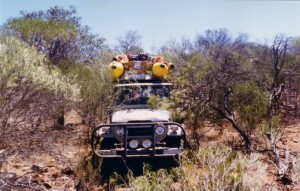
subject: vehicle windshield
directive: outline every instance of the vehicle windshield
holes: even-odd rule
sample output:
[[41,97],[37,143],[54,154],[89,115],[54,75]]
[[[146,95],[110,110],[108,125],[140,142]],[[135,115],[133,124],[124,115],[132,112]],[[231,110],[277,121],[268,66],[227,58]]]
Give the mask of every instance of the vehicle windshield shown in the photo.
[[171,86],[167,86],[157,85],[154,86],[148,85],[146,86],[129,86],[117,87],[116,91],[116,95],[117,99],[116,101],[118,105],[147,105],[148,99],[152,96],[169,97],[171,90]]

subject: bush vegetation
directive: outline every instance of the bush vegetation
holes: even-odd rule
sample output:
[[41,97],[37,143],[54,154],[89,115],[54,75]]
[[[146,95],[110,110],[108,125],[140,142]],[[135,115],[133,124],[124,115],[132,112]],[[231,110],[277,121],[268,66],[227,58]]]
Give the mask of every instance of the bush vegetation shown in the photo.
[[82,116],[86,124],[91,127],[96,127],[97,123],[104,122],[108,122],[109,113],[111,105],[113,101],[112,92],[113,88],[112,87],[112,80],[109,74],[107,66],[101,63],[97,63],[89,66],[77,64],[69,68],[67,72],[69,76],[76,77],[77,82],[81,88],[80,89],[81,102],[79,102],[75,105],[79,114]]
[[[76,101],[80,100],[80,87],[73,80],[68,78],[61,73],[59,69],[54,66],[49,66],[44,55],[38,52],[33,48],[13,37],[0,36],[0,58],[1,62],[0,73],[0,95],[1,93],[0,103],[1,145],[5,143],[5,139],[6,131],[11,131],[18,125],[25,122],[32,123],[33,126],[40,125],[40,122],[44,120],[48,117],[53,117],[57,115],[57,111],[61,106],[63,101]],[[52,107],[48,107],[50,103],[52,103]]]
[[234,151],[230,148],[226,147],[209,146],[192,152],[187,152],[183,154],[182,162],[180,166],[169,171],[165,169],[161,169],[156,172],[150,171],[145,167],[144,175],[139,177],[134,177],[129,174],[128,177],[128,183],[122,186],[125,187],[130,187],[131,190],[141,190],[145,191],[152,190],[201,190],[205,191],[212,190],[262,190],[264,186],[261,180],[266,173],[267,165],[259,160],[259,155],[254,154],[247,156],[239,152]]
[[[253,145],[256,140],[263,139],[266,143],[261,150],[272,154],[267,155],[277,167],[279,178],[288,178],[289,163],[294,163],[293,181],[299,181],[299,159],[286,158],[285,163],[280,159],[281,151],[277,145],[285,122],[292,117],[299,118],[300,72],[300,43],[299,39],[278,35],[270,45],[249,42],[245,33],[234,38],[226,29],[208,30],[192,39],[187,37],[178,41],[174,40],[161,47],[157,53],[176,64],[176,68],[170,77],[170,81],[174,82],[174,89],[169,100],[152,97],[148,104],[153,108],[161,107],[170,110],[174,120],[184,123],[190,135],[189,139],[194,150],[184,154],[181,166],[170,171],[164,170],[153,172],[146,170],[143,177],[129,177],[129,186],[134,190],[248,190],[254,188],[256,180],[262,173],[256,166],[265,167],[257,159]],[[108,121],[112,102],[112,83],[106,66],[116,52],[110,49],[104,39],[90,33],[88,27],[82,25],[74,7],[67,9],[52,6],[49,10],[29,13],[22,12],[21,17],[9,20],[2,28],[0,39],[0,148],[5,147],[6,134],[21,125],[30,124],[35,129],[48,119],[55,120],[61,116],[66,107],[70,105],[78,110],[88,128],[94,128],[96,124]],[[245,150],[249,153],[249,157],[226,147],[200,147],[203,127],[209,122],[215,127],[223,127],[224,121],[230,124],[243,139]],[[137,53],[141,52],[140,37],[136,31],[130,31],[124,36],[119,37],[119,47],[114,50]],[[87,177],[92,173],[86,173]]]

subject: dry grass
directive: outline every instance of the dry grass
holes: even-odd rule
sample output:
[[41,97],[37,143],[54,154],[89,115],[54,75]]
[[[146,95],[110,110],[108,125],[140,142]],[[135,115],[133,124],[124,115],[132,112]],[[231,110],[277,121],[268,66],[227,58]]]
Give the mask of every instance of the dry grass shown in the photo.
[[139,177],[134,177],[130,175],[128,184],[122,186],[124,187],[128,187],[132,190],[196,190],[201,190],[205,191],[214,190],[263,190],[265,183],[262,181],[267,169],[267,165],[259,160],[259,156],[255,154],[250,156],[246,156],[239,152],[238,153],[227,147],[209,146],[208,147],[202,148],[194,152],[184,153],[182,160],[181,166],[173,169],[169,171],[165,169],[161,169],[156,172],[150,171],[146,169],[144,175]]

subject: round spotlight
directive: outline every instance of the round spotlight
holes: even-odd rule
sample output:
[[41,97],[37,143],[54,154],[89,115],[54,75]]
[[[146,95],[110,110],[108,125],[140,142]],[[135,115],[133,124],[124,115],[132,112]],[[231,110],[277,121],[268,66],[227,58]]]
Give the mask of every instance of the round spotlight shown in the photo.
[[123,136],[124,134],[124,128],[120,127],[119,126],[116,130],[116,134],[119,136]]
[[142,144],[144,148],[148,148],[151,147],[152,143],[149,139],[144,139],[146,140],[143,140]]
[[129,146],[132,148],[137,148],[138,146],[138,141],[136,140],[132,140],[129,142]]
[[155,130],[155,132],[157,135],[161,135],[165,133],[165,129],[164,126],[157,126]]

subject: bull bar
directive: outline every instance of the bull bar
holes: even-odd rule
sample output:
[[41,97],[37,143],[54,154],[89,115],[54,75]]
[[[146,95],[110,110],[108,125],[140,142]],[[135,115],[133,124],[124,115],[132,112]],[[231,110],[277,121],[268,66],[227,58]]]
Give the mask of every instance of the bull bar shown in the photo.
[[[158,125],[170,126],[171,125],[176,126],[180,128],[182,133],[177,137],[182,137],[184,142],[183,141],[183,146],[189,145],[186,139],[186,134],[184,129],[179,123],[173,122],[148,122],[146,123],[126,123],[104,124],[99,125],[95,128],[92,134],[91,144],[93,153],[100,157],[105,158],[118,158],[122,157],[126,158],[131,157],[165,157],[178,155],[182,152],[182,148],[172,148],[160,146],[155,142],[155,127]],[[107,150],[101,150],[96,148],[99,143],[100,138],[105,136],[97,134],[98,131],[105,127],[120,127],[124,128],[123,147],[119,148],[114,148]],[[151,126],[152,134],[148,136],[142,136],[138,138],[147,138],[153,142],[150,148],[144,148],[134,149],[128,148],[128,140],[130,139],[137,138],[134,136],[129,136],[127,133],[129,129],[139,128],[143,126]],[[108,134],[103,134],[106,135]]]

